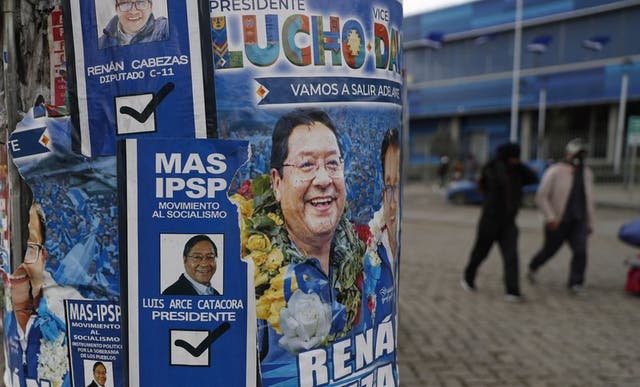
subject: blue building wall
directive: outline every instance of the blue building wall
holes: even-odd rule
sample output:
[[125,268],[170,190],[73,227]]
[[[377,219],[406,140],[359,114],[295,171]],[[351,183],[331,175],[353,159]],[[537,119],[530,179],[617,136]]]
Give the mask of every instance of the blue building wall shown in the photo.
[[[481,131],[486,134],[489,153],[498,144],[509,139],[514,47],[516,0],[483,0],[405,18],[403,25],[403,42],[405,53],[411,145],[415,148],[413,139],[433,135],[449,125],[456,128],[458,152],[464,152],[472,133]],[[628,75],[628,115],[640,109],[640,0],[523,0],[523,6],[519,88],[519,109],[522,116],[529,111],[530,151],[535,154],[537,147],[535,141],[540,90],[545,89],[547,109],[574,109],[575,114],[601,117],[602,111],[613,114],[620,98],[623,75]],[[607,130],[611,131],[610,120],[604,119],[582,121],[577,125],[599,142],[608,140]],[[563,129],[566,136],[575,134],[573,127],[567,128],[567,114],[561,115],[564,121],[555,125],[556,131]],[[533,51],[528,45],[546,37],[545,51]],[[597,157],[610,159],[610,145],[600,145]],[[412,153],[413,159],[433,158],[437,150],[427,145],[432,154]],[[433,35],[442,37],[440,48],[434,48],[427,38]],[[603,38],[601,47],[587,46],[585,41]],[[547,121],[547,128],[554,128],[554,122]],[[592,112],[587,109],[596,106]]]
[[[478,1],[405,18],[403,29],[405,41],[417,40],[425,37],[425,31],[440,31],[450,34],[513,23],[516,5],[516,0],[492,0],[490,1]],[[595,7],[606,5],[625,3],[633,3],[628,1],[612,0],[524,0],[523,21],[567,12],[569,13]]]
[[[610,102],[619,99],[622,74],[627,71],[631,80],[640,80],[640,41],[637,37],[640,18],[640,1],[550,0],[525,0],[524,4],[521,60],[520,107],[524,109],[536,107],[541,86],[547,88],[547,98],[549,106]],[[515,0],[485,0],[406,18],[403,29],[409,96],[409,109],[411,118],[509,110],[511,103]],[[433,31],[445,35],[442,48],[435,50],[418,44]],[[552,37],[544,53],[530,52],[527,45],[544,34]],[[585,40],[597,36],[606,36],[608,41],[599,52],[582,47]],[[640,82],[631,81],[629,92],[629,99],[640,99]]]
[[[544,76],[522,76],[520,83],[520,109],[537,109],[539,90],[543,85],[546,89],[548,106],[561,105],[574,105],[615,102],[619,99],[622,75],[624,71],[628,72],[631,79],[640,80],[640,62],[625,66],[610,66],[585,70],[556,73]],[[503,111],[510,108],[512,83],[511,77],[487,81],[481,81],[450,85],[411,89],[408,95],[410,117],[431,117]],[[640,82],[630,82],[628,92],[630,100],[640,98]]]

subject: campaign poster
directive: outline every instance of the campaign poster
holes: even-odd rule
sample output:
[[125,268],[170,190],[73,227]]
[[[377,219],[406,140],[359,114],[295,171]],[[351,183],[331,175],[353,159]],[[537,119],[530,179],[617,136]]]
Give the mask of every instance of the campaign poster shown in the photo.
[[77,94],[77,121],[73,121],[80,133],[81,153],[88,156],[115,155],[117,138],[146,137],[144,136],[206,138],[205,95],[197,0],[116,1],[112,0],[66,0],[70,18],[64,22],[71,25],[72,43],[69,53],[73,55],[75,82]]
[[120,142],[118,176],[123,202],[121,206],[123,216],[121,236],[125,235],[127,257],[123,259],[122,272],[126,279],[127,297],[123,299],[128,351],[128,383],[132,386],[225,385],[250,386],[256,383],[256,346],[255,309],[249,265],[240,258],[239,208],[227,196],[238,168],[248,159],[248,143],[244,141],[201,139],[130,139]]
[[61,7],[58,4],[51,12],[49,16],[48,34],[50,63],[50,81],[51,97],[50,101],[53,106],[62,107],[66,106],[65,98],[67,85],[66,84],[66,78],[67,72],[65,58],[63,15]]
[[213,53],[218,132],[222,138],[250,140],[252,157],[237,174],[237,189],[229,192],[242,209],[242,257],[253,260],[260,374],[262,386],[317,386],[322,385],[397,386],[397,302],[399,250],[402,101],[401,1],[394,0],[346,1],[301,0],[280,2],[210,0],[209,5]]
[[105,301],[67,300],[65,304],[66,310],[66,321],[68,328],[69,353],[72,385],[80,387],[88,386],[125,387],[124,368],[124,347],[122,337],[121,308],[118,303]]
[[2,147],[0,150],[0,249],[0,268],[5,269],[9,259],[8,253],[9,249],[9,208],[8,163],[7,147]]
[[[7,278],[4,324],[6,362],[4,382],[9,387],[38,386],[66,387],[79,384],[72,384],[70,360],[71,347],[79,341],[68,334],[76,329],[68,327],[70,323],[90,323],[92,315],[73,315],[70,321],[65,316],[65,301],[83,302],[87,310],[99,310],[103,302],[116,306],[120,298],[120,279],[119,270],[116,162],[114,156],[88,159],[72,151],[71,122],[69,117],[48,117],[49,111],[43,104],[29,110],[11,134],[7,147],[18,170],[26,185],[22,198],[28,205],[28,213],[23,221],[23,257],[11,256],[12,264],[5,266],[15,268]],[[124,369],[122,360],[120,356],[111,360],[112,371]]]

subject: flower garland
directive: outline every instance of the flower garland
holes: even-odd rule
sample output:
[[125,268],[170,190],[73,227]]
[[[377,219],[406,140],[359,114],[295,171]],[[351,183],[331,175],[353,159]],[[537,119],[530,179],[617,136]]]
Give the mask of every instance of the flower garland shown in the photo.
[[[230,198],[239,206],[241,217],[242,256],[253,260],[255,267],[254,282],[257,301],[256,306],[258,318],[266,320],[278,334],[283,334],[281,319],[286,317],[291,313],[287,308],[281,313],[287,306],[286,294],[294,294],[299,287],[295,276],[288,277],[287,273],[291,265],[305,263],[309,258],[296,249],[290,241],[279,203],[275,199],[268,175],[262,175],[250,182],[244,182],[236,194]],[[334,268],[329,282],[336,295],[336,301],[342,305],[346,311],[346,322],[340,331],[328,334],[318,345],[324,345],[348,334],[358,321],[362,297],[362,275],[364,264],[364,244],[359,239],[352,225],[343,213],[335,233],[332,245],[331,263]]]
[[365,274],[363,290],[367,304],[367,308],[370,313],[372,324],[375,319],[377,300],[376,287],[381,275],[381,258],[378,252],[378,246],[382,241],[382,237],[385,227],[384,216],[383,218],[384,210],[382,206],[378,211],[375,212],[367,227],[362,227],[361,234],[361,238],[366,241]]
[[63,377],[68,373],[67,347],[64,342],[65,338],[64,334],[61,334],[53,341],[46,340],[45,338],[41,339],[40,353],[38,356],[37,372],[40,379],[51,381],[54,387],[59,387],[63,385]]
[[57,317],[49,308],[46,298],[44,297],[40,299],[38,310],[38,317],[34,325],[41,330],[42,334],[40,341],[40,352],[38,356],[37,370],[39,378],[51,381],[54,387],[59,387],[63,385],[63,377],[67,374],[69,365],[68,364],[66,337],[64,333],[66,329],[64,322]]
[[373,265],[377,266],[381,264],[381,259],[377,252],[377,246],[381,241],[385,224],[383,216],[384,210],[383,206],[377,211],[375,212],[373,217],[370,221],[368,225],[371,233],[371,237],[366,240],[368,252],[371,256],[371,260]]

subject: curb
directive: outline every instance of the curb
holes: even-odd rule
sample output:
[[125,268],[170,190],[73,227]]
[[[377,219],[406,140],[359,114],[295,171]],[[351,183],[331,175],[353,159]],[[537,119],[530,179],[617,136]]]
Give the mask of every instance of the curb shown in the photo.
[[640,211],[640,203],[637,204],[633,203],[616,202],[603,200],[595,200],[595,206],[599,208],[623,209]]

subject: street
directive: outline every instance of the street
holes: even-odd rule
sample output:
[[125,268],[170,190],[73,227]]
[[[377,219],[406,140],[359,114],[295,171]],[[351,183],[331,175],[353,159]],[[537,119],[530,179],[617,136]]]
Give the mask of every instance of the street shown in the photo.
[[617,240],[616,234],[620,224],[639,216],[637,211],[597,208],[595,230],[589,241],[586,296],[570,295],[566,289],[570,256],[570,251],[565,245],[545,267],[541,267],[536,285],[529,284],[524,277],[527,263],[542,243],[542,220],[535,209],[523,209],[518,217],[521,288],[528,301],[519,304],[509,303],[504,300],[501,259],[496,245],[479,271],[476,282],[479,292],[469,294],[462,289],[459,282],[475,237],[475,228],[480,206],[455,206],[445,202],[442,194],[418,183],[405,186],[400,277],[399,346],[400,386],[640,386],[640,298],[626,294],[623,289],[627,270],[624,261],[635,254],[634,249]]

